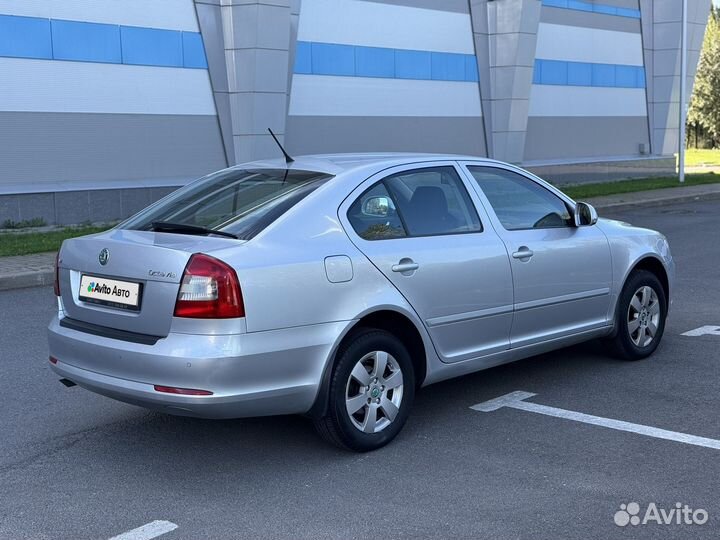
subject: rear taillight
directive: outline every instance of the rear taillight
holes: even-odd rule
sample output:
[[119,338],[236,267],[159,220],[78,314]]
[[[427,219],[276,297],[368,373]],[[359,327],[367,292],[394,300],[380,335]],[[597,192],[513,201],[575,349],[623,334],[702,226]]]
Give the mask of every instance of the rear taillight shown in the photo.
[[54,269],[54,293],[57,297],[61,295],[60,291],[59,272],[59,251],[56,255]]
[[193,254],[184,272],[181,282],[174,313],[175,317],[194,318],[236,318],[245,316],[244,306],[239,282],[234,269],[221,261],[204,254]]

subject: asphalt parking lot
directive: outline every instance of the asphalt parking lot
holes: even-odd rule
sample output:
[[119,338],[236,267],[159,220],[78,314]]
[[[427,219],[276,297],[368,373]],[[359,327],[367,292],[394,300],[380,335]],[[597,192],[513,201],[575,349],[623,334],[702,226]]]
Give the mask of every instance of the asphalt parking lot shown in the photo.
[[[519,390],[536,394],[525,402],[697,436],[712,441],[720,441],[720,332],[687,337],[681,334],[705,326],[720,326],[720,201],[697,202],[629,210],[606,216],[661,230],[669,238],[679,272],[664,340],[656,354],[645,362],[625,363],[607,357],[599,343],[589,343],[428,387],[418,394],[413,413],[398,440],[378,452],[360,455],[338,451],[322,443],[306,420],[298,417],[211,421],[168,416],[108,400],[78,388],[64,388],[48,368],[45,328],[54,311],[53,289],[46,287],[0,293],[0,404],[0,539],[106,539],[160,519],[178,526],[160,537],[164,540],[211,538],[555,538],[717,538],[720,533],[720,448],[691,444],[506,407],[485,413],[469,407]],[[705,524],[615,524],[615,514],[632,501],[640,505],[640,518],[651,503],[668,513],[678,503],[707,512]],[[124,538],[150,538],[138,532]]]

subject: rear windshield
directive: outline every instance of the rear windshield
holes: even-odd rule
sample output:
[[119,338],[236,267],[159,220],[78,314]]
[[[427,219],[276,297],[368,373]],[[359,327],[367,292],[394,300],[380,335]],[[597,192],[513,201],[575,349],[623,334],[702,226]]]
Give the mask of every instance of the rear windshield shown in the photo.
[[249,239],[257,234],[322,184],[333,177],[329,174],[298,170],[273,169],[243,170],[233,169],[214,173],[178,190],[158,203],[142,211],[119,226],[124,229],[141,230],[153,230],[152,222],[165,222],[223,231],[234,234],[243,239]]

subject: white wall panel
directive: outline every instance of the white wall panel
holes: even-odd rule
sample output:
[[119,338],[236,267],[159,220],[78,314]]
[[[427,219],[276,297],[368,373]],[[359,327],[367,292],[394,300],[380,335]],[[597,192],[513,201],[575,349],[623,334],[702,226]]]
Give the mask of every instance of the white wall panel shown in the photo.
[[393,48],[474,54],[474,48],[470,15],[459,13],[356,0],[303,0],[299,19],[298,40]]
[[545,59],[598,63],[643,66],[643,54],[641,34],[626,32],[561,25],[540,22],[537,40],[536,58]]
[[385,79],[307,75],[295,74],[293,78],[289,114],[297,116],[413,116],[436,117],[472,117],[481,115],[481,107],[477,83],[416,80]]
[[207,70],[59,61],[0,58],[0,71],[3,79],[0,83],[0,111],[61,112],[161,114],[215,115],[215,108]]
[[647,109],[645,95],[645,89],[627,88],[612,88],[540,85],[533,85],[531,90],[529,108],[529,116],[575,117],[574,116],[592,117],[647,116]]
[[0,0],[0,14],[73,20],[136,26],[140,26],[199,32],[193,0]]

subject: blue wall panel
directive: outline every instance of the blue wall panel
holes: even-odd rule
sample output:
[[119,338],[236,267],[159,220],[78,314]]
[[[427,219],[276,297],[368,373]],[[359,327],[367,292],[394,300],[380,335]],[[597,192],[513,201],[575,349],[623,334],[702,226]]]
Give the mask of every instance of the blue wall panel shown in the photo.
[[477,62],[477,58],[472,55],[465,55],[465,80],[471,82],[479,82],[479,75]]
[[618,7],[616,9],[616,15],[621,16],[640,19],[641,18],[641,14],[640,10]]
[[50,23],[49,19],[45,19],[4,15],[0,15],[0,56],[45,59],[52,59],[52,47]]
[[581,1],[575,0],[568,0],[567,4],[567,9],[577,10],[582,11],[593,12],[593,4]]
[[617,8],[613,6],[609,6],[605,5],[595,4],[593,7],[593,11],[597,13],[612,15],[617,15]]
[[533,74],[533,78],[532,83],[535,84],[542,84],[542,62],[538,60],[536,60],[534,64]]
[[542,64],[541,77],[541,84],[564,85],[568,85],[568,71],[567,62],[551,60],[544,60]]
[[182,31],[182,38],[183,60],[183,67],[188,68],[196,68],[205,69],[208,67],[204,47],[203,40],[201,34],[193,32],[188,32]]
[[465,55],[448,53],[431,52],[431,74],[433,80],[454,81],[465,81]]
[[122,59],[119,27],[117,25],[58,20],[51,20],[53,51],[53,58],[60,60],[70,60],[89,61],[109,63],[121,63]]
[[646,77],[645,70],[643,69],[639,69],[636,73],[636,87],[642,88],[646,88]]
[[13,16],[0,14],[0,57],[11,57],[109,63],[117,63],[207,69],[207,61],[201,34],[194,32],[186,32],[153,28],[121,26],[117,25],[32,17]]
[[177,31],[148,28],[120,26],[121,35],[123,63],[127,64],[178,67],[183,67],[183,52],[181,32]]
[[355,75],[359,77],[370,77],[395,78],[395,53],[394,49],[387,48],[365,47],[355,47]]
[[643,66],[635,66],[577,62],[572,62],[555,60],[537,59],[535,63],[533,78],[533,84],[583,86],[633,88],[645,88],[645,74]]
[[429,80],[432,78],[432,70],[431,53],[427,51],[404,50],[398,49],[395,52],[395,66],[396,78],[401,79],[406,79]]
[[634,66],[617,65],[615,68],[615,86],[630,88],[636,87],[637,79],[636,75],[637,71]]
[[308,42],[298,41],[296,45],[294,73],[303,74],[312,74],[312,62],[311,43]]
[[300,41],[297,43],[294,73],[301,74],[387,78],[470,82],[478,82],[478,74],[477,61],[475,55],[387,48]]
[[542,5],[549,7],[553,7],[567,9],[590,12],[601,14],[625,17],[639,19],[641,18],[641,13],[639,9],[634,9],[618,7],[610,5],[590,2],[579,0],[542,0]]
[[592,65],[588,63],[572,62],[568,62],[567,84],[573,86],[592,86]]
[[615,66],[606,64],[592,64],[592,86],[601,87],[615,87]]
[[349,45],[318,43],[313,42],[311,46],[312,56],[312,68],[314,74],[323,75],[350,76],[354,76],[355,70],[355,60],[354,47]]

